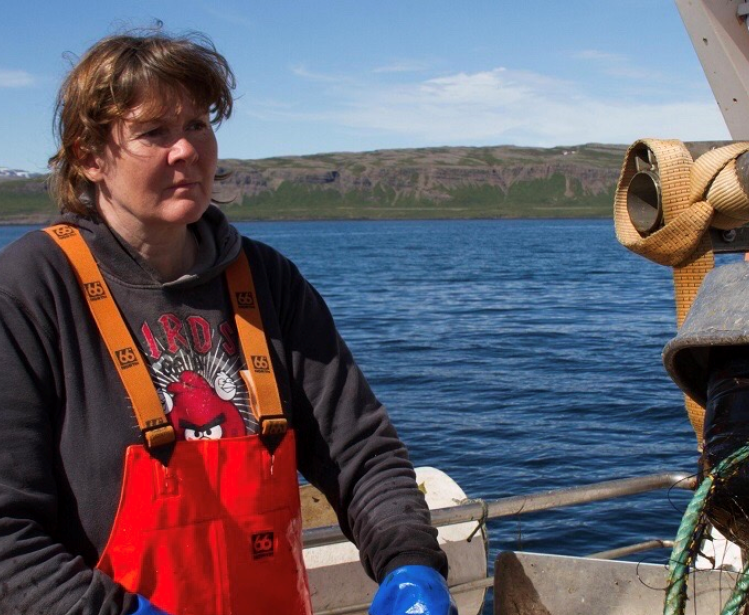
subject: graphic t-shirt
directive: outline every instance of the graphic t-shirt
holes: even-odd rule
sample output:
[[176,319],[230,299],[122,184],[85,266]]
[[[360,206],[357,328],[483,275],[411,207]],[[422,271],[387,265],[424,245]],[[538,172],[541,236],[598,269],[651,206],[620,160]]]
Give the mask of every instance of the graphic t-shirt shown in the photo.
[[236,329],[233,323],[223,318],[213,323],[205,315],[191,314],[182,319],[173,313],[165,313],[150,321],[141,323],[139,339],[143,352],[150,362],[150,372],[165,411],[179,439],[219,439],[223,437],[236,437],[257,432],[257,424],[250,405],[250,395],[240,372],[244,365],[237,341]]

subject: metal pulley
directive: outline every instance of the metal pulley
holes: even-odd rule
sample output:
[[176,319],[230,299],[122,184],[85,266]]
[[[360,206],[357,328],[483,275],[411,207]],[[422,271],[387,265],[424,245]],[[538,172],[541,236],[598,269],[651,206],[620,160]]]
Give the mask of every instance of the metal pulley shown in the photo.
[[633,153],[636,171],[632,177],[627,187],[626,201],[628,214],[633,225],[640,235],[644,237],[649,235],[659,229],[663,224],[663,216],[661,194],[661,186],[657,162],[652,150],[644,145],[640,145]]
[[[664,227],[663,196],[663,186],[657,156],[651,148],[640,141],[630,153],[633,164],[633,173],[626,187],[626,211],[633,227],[643,239]],[[749,252],[749,224],[726,230],[712,227],[709,231],[714,253]],[[736,161],[737,178],[744,191],[749,195],[749,152],[739,156]],[[684,145],[692,156],[696,158],[713,149],[727,145],[733,142],[697,142]]]

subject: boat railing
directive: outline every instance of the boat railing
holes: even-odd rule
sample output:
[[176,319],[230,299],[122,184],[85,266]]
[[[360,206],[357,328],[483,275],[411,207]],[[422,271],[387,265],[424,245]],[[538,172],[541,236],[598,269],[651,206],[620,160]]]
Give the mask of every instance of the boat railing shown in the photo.
[[[626,497],[663,489],[695,490],[697,483],[696,476],[681,472],[668,472],[637,477],[611,480],[576,487],[564,488],[525,495],[508,497],[492,500],[470,499],[451,507],[431,510],[432,524],[437,527],[466,522],[478,522],[481,527],[487,520],[521,515],[569,506]],[[670,540],[654,539],[606,551],[589,554],[584,557],[600,559],[613,559],[657,548],[670,548],[674,543]],[[304,547],[309,548],[343,542],[347,540],[337,525],[308,529],[303,532]],[[494,581],[493,576],[451,586],[451,592],[455,594],[493,587]],[[341,615],[366,611],[367,605],[357,605],[328,611],[317,615]]]
[[[696,486],[696,476],[675,471],[638,477],[610,480],[582,486],[546,491],[528,495],[514,496],[492,500],[470,499],[452,507],[431,510],[432,524],[436,527],[474,521],[483,522],[489,519],[510,517],[569,506],[625,497],[662,489],[676,489],[694,490]],[[304,546],[308,548],[348,541],[338,526],[327,526],[305,530],[303,534]]]

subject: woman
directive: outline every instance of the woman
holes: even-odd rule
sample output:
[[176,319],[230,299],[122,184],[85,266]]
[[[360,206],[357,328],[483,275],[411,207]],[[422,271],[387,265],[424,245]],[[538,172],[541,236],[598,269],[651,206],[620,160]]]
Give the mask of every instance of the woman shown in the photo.
[[4,359],[0,377],[0,406],[7,436],[0,455],[0,612],[53,615],[62,613],[207,615],[311,612],[301,552],[297,470],[325,493],[338,515],[342,530],[358,544],[366,571],[381,583],[371,613],[455,612],[444,582],[446,566],[404,447],[345,346],[322,299],[288,260],[263,244],[239,236],[212,201],[218,149],[212,127],[231,116],[233,76],[226,61],[205,38],[150,34],[115,36],[96,43],[70,72],[60,91],[56,113],[60,148],[51,161],[54,193],[63,213],[58,225],[23,237],[0,254],[0,344]]

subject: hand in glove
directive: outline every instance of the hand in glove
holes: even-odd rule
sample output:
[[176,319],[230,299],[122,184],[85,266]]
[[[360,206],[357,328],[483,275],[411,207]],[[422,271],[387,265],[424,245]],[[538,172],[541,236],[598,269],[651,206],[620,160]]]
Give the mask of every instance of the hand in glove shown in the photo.
[[418,565],[409,565],[398,568],[387,575],[376,594],[369,610],[369,615],[406,615],[412,613],[419,613],[423,615],[458,615],[457,609],[451,596],[446,582],[440,573],[431,567]]
[[149,601],[141,595],[137,595],[137,602],[135,606],[135,610],[130,610],[129,615],[168,615],[167,613],[155,606]]

